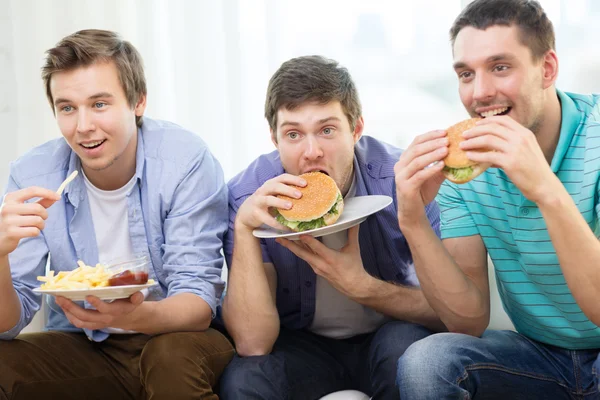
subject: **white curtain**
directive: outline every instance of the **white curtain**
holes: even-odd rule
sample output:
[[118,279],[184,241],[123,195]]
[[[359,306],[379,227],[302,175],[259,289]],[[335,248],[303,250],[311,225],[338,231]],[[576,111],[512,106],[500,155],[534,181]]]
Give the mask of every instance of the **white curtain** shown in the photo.
[[[117,31],[136,46],[144,58],[149,91],[147,116],[173,121],[195,132],[203,138],[220,161],[228,180],[260,154],[273,149],[262,111],[268,79],[284,60],[300,55],[321,54],[339,61],[349,69],[357,84],[363,105],[367,133],[394,144],[406,147],[414,136],[433,129],[443,128],[466,116],[458,98],[455,77],[451,67],[451,50],[448,40],[448,31],[455,17],[470,0],[302,0],[100,0],[0,0],[0,188],[4,186],[8,172],[8,163],[34,146],[60,135],[45,96],[40,76],[44,52],[63,37],[80,29],[97,28]],[[541,0],[555,26],[560,63],[559,88],[583,92],[600,91],[600,51],[594,40],[600,33],[600,2],[593,0]]]
[[[106,0],[101,2],[76,0],[50,1],[42,0],[0,0],[0,124],[2,128],[0,147],[0,186],[4,186],[8,172],[8,163],[31,148],[53,138],[61,136],[45,96],[40,74],[45,50],[52,47],[63,37],[78,30],[92,28],[107,29],[117,31],[136,46],[144,58],[149,92],[147,116],[170,120],[196,132],[204,139],[223,166],[228,179],[250,161],[260,133],[244,130],[242,119],[245,113],[240,95],[241,65],[237,24],[238,9],[236,1],[216,1]],[[268,129],[264,135],[263,145],[268,144]],[[266,129],[264,124],[257,129]]]

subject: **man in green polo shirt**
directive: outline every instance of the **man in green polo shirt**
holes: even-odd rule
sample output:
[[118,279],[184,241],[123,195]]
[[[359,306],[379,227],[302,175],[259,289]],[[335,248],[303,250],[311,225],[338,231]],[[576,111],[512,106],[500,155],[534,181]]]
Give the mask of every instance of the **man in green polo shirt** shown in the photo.
[[[529,0],[475,0],[462,11],[451,29],[454,68],[458,77],[460,98],[470,115],[486,117],[466,134],[462,146],[471,160],[494,165],[474,180],[460,186],[443,180],[442,167],[449,148],[445,131],[433,131],[416,138],[395,165],[400,226],[410,246],[420,284],[429,302],[450,332],[431,336],[412,345],[399,360],[397,381],[402,399],[543,399],[594,398],[598,395],[598,354],[600,346],[600,248],[598,223],[600,211],[600,97],[563,93],[554,87],[559,67],[552,25],[538,2]],[[517,331],[486,331],[490,314],[490,299],[487,269],[487,253],[493,260],[501,300]],[[427,223],[424,206],[437,196],[441,211],[441,241]]]

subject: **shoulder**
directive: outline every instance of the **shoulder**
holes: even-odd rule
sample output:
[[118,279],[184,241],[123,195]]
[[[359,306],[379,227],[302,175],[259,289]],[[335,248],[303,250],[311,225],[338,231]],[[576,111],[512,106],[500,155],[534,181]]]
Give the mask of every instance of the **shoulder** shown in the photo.
[[146,159],[153,159],[157,160],[181,163],[188,163],[192,160],[202,156],[209,151],[206,144],[199,135],[176,124],[168,121],[156,120],[145,117],[141,128],[144,145],[144,150]]
[[401,155],[403,150],[397,147],[364,134],[355,146],[355,153],[360,169],[365,168],[368,174],[377,178],[387,178],[394,177],[394,167]]
[[252,194],[267,181],[284,173],[284,171],[277,150],[270,153],[262,155],[256,159],[245,169],[231,179],[228,184],[230,199],[235,202]]

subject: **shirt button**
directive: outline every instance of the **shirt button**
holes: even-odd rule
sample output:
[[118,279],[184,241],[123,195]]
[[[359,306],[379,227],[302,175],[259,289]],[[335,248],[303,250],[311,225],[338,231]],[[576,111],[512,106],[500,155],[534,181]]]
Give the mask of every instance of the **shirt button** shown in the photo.
[[312,286],[312,282],[308,281],[305,281],[305,285],[308,289],[309,288]]
[[368,170],[372,170],[372,165],[370,164],[367,165]]
[[524,215],[528,215],[529,213],[529,209],[524,207],[521,208],[521,213]]

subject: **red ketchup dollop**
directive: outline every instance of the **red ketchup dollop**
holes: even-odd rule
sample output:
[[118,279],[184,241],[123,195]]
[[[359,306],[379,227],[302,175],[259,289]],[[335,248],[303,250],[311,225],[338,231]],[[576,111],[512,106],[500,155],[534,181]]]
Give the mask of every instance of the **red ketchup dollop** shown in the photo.
[[109,278],[109,286],[119,286],[130,285],[143,284],[147,283],[148,279],[148,273],[141,271],[133,273],[129,270],[126,270]]

